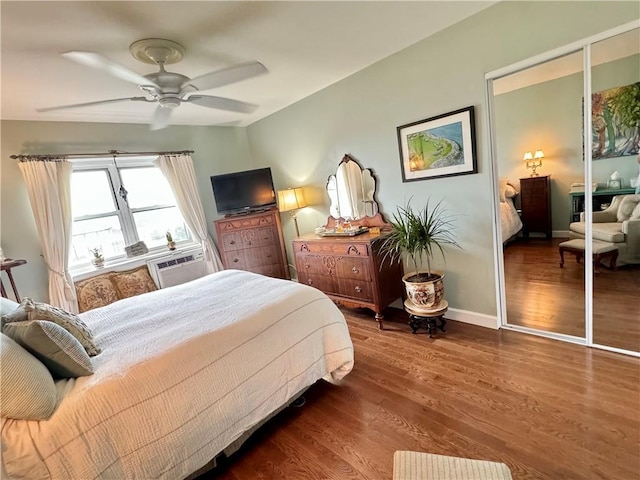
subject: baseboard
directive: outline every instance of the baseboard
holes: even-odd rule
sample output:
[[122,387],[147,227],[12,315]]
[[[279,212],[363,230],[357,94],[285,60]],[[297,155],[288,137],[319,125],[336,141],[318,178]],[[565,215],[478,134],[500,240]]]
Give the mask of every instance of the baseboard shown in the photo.
[[488,315],[454,308],[449,308],[444,318],[487,328],[496,330],[499,329],[497,316]]
[[[445,318],[461,322],[496,330],[499,328],[497,318],[498,317],[459,309],[449,307],[445,315]],[[401,298],[388,305],[391,307],[403,310],[404,306]]]

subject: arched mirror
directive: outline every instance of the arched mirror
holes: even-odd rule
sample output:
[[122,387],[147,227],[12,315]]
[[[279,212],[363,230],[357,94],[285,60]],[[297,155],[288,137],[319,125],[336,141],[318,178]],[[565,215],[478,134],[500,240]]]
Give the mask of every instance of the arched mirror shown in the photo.
[[362,168],[357,161],[347,154],[343,158],[339,164],[336,173],[328,177],[327,192],[330,198],[330,215],[335,219],[343,218],[344,219],[357,220],[375,216],[379,213],[378,205],[375,199],[376,182],[371,170]]

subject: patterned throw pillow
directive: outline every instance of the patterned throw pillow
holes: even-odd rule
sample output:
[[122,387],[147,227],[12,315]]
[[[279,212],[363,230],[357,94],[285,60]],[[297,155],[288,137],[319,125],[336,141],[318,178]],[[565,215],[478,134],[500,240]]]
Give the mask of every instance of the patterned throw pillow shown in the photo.
[[11,322],[6,325],[4,333],[11,338],[41,361],[55,378],[73,378],[92,374],[94,370],[90,357],[78,340],[65,329],[53,322],[38,320],[23,322]]
[[122,272],[113,272],[110,277],[115,286],[120,299],[131,297],[144,293],[157,290],[157,288],[150,275],[147,266],[143,264],[143,266],[130,270]]
[[54,381],[50,373],[45,366],[27,351],[6,335],[0,334],[0,379],[2,398],[0,405],[0,416],[8,418],[30,420],[46,420],[53,414],[57,404],[57,395]]
[[110,274],[102,274],[97,276],[81,281],[75,283],[79,309],[80,313],[110,304],[118,300],[118,294],[114,285],[110,278]]
[[29,298],[25,297],[16,311],[2,318],[3,329],[6,328],[7,323],[18,321],[37,320],[45,320],[50,321],[59,325],[70,333],[79,341],[90,356],[94,356],[100,353],[101,349],[95,344],[92,333],[83,321],[76,315],[54,306],[40,302],[36,302]]

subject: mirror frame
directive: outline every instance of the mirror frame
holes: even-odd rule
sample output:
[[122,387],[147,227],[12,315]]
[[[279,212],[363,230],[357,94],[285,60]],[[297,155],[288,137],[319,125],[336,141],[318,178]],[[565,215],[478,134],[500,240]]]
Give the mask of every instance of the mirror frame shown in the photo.
[[[352,162],[359,168],[363,175],[368,174],[373,182],[373,193],[370,200],[365,200],[366,203],[371,203],[373,207],[371,211],[375,212],[373,216],[366,215],[356,219],[351,219],[351,224],[355,226],[372,227],[379,227],[383,229],[389,229],[390,225],[385,220],[379,208],[379,203],[376,198],[378,185],[376,176],[371,168],[363,168],[360,163],[348,154],[345,154],[341,161],[339,162],[338,167],[343,164]],[[333,198],[329,191],[330,184],[337,182],[335,173],[328,177],[325,188],[331,202],[330,209],[331,211],[334,202],[339,200]],[[345,218],[341,217],[335,217],[330,214],[327,219],[326,228],[333,229],[338,221],[344,222]]]

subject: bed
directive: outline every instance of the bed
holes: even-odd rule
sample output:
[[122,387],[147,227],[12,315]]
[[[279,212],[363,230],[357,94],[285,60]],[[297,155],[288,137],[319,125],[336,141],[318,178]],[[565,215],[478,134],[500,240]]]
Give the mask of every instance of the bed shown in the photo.
[[102,353],[92,358],[95,369],[94,375],[56,381],[59,399],[56,411],[48,420],[32,421],[1,418],[3,472],[10,478],[48,479],[147,478],[185,479],[276,411],[287,405],[302,391],[320,379],[336,383],[349,373],[353,365],[353,347],[344,317],[331,300],[318,290],[292,282],[241,271],[226,270],[181,285],[129,298],[81,314],[81,319],[89,326]]
[[502,238],[503,244],[515,238],[522,228],[523,224],[514,204],[514,200],[518,194],[517,189],[504,178],[500,178],[500,199],[499,203]]

